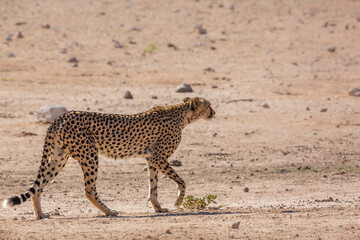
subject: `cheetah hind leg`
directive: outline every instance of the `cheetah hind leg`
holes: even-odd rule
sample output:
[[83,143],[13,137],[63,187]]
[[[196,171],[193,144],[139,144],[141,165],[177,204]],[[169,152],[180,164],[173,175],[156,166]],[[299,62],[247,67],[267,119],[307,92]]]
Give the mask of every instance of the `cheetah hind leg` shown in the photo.
[[49,218],[50,214],[42,212],[41,206],[40,202],[41,194],[44,188],[49,182],[55,178],[64,167],[67,162],[69,157],[64,151],[59,148],[56,148],[52,149],[53,153],[52,153],[50,162],[47,165],[43,173],[42,172],[40,167],[39,173],[33,187],[33,188],[37,188],[36,182],[37,183],[39,184],[38,188],[36,192],[31,198],[33,205],[34,212],[38,220],[41,219]]

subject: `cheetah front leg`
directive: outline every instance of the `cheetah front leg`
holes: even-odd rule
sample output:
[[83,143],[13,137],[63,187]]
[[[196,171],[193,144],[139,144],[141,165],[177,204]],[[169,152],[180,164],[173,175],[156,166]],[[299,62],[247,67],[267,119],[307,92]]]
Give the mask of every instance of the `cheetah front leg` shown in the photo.
[[178,208],[179,208],[182,203],[183,199],[184,199],[186,186],[185,182],[173,169],[168,162],[167,159],[162,158],[157,160],[151,159],[150,162],[152,164],[156,167],[156,169],[160,171],[176,183],[178,190],[178,194],[177,199],[174,205]]
[[149,190],[149,194],[148,201],[150,201],[155,212],[168,212],[168,209],[166,208],[161,208],[160,203],[159,203],[157,198],[158,196],[157,192],[158,172],[156,168],[149,162],[149,159],[147,159],[148,168],[148,172]]

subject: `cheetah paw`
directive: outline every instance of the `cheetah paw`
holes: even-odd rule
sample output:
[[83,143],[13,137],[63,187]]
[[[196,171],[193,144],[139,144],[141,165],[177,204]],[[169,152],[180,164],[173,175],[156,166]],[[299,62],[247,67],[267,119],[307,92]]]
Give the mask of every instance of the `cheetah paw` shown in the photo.
[[104,215],[107,216],[116,216],[120,213],[119,212],[112,210],[108,212]]
[[46,219],[50,218],[50,214],[48,213],[45,214],[43,213],[37,216],[37,220]]
[[160,213],[168,212],[170,211],[166,208],[159,208],[154,211]]

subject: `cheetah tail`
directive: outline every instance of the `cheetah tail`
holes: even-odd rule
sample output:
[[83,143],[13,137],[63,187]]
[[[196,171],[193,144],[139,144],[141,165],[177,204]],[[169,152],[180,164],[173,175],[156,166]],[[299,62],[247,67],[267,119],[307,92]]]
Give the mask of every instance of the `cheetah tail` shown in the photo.
[[33,186],[30,188],[24,193],[4,200],[2,204],[3,207],[6,208],[12,207],[16,205],[19,205],[26,201],[33,196],[36,192],[43,191],[39,188],[43,183],[44,173],[48,165],[48,162],[51,154],[51,150],[52,144],[48,143],[52,143],[53,135],[51,130],[51,126],[50,126],[47,133],[44,146],[40,169],[37,175],[37,179],[34,182]]

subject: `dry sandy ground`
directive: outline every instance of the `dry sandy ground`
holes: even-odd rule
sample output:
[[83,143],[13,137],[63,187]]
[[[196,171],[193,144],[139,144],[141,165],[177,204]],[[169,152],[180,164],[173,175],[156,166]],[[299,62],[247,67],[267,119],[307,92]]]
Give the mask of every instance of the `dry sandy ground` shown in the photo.
[[[349,96],[347,92],[350,87],[360,87],[360,1],[351,0],[233,1],[114,1],[24,1],[0,0],[0,198],[4,199],[24,192],[35,177],[41,157],[43,140],[48,125],[37,122],[36,113],[45,104],[60,104],[70,109],[120,113],[135,113],[144,111],[153,106],[178,103],[186,96],[201,96],[211,101],[217,114],[213,122],[200,121],[184,129],[182,143],[170,160],[180,160],[184,165],[174,168],[187,182],[187,194],[197,196],[216,193],[219,208],[195,212],[188,210],[176,211],[172,206],[176,198],[176,187],[168,178],[160,178],[159,198],[163,206],[172,209],[171,213],[155,214],[147,201],[148,186],[144,159],[116,160],[101,158],[98,191],[104,202],[110,207],[122,213],[116,218],[105,218],[84,198],[81,168],[72,158],[56,180],[45,189],[42,202],[45,212],[60,213],[47,220],[36,221],[33,215],[31,203],[27,202],[15,209],[0,209],[0,239],[275,239],[360,239],[360,233],[360,148],[360,97]],[[175,87],[183,83],[193,84],[194,93],[175,93]],[[122,97],[128,89],[135,98],[128,101]],[[202,24],[207,34],[200,34],[196,27]],[[79,60],[77,65],[68,62],[73,56]],[[335,47],[335,52],[327,51],[330,44]],[[240,222],[238,229],[232,228],[232,223]],[[115,40],[123,47],[115,49]],[[17,38],[20,30],[24,38]]]

